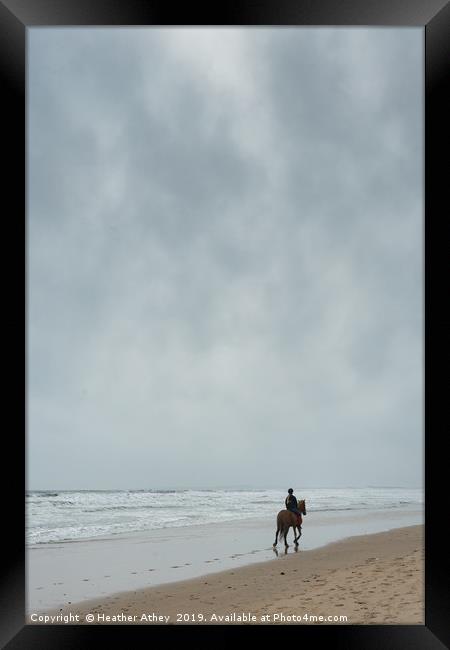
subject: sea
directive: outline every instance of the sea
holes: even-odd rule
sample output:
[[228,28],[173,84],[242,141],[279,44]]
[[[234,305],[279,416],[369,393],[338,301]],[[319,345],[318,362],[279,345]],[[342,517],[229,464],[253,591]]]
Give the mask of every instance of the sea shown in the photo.
[[[284,500],[288,492],[283,489],[180,489],[168,490],[147,489],[131,490],[28,491],[26,495],[26,543],[30,546],[108,537],[147,530],[166,529],[249,519],[273,518],[279,510],[284,508]],[[317,512],[377,510],[393,512],[397,510],[420,510],[424,504],[424,494],[422,489],[389,487],[383,488],[368,487],[364,488],[309,488],[294,494],[299,499],[305,499],[307,513]]]

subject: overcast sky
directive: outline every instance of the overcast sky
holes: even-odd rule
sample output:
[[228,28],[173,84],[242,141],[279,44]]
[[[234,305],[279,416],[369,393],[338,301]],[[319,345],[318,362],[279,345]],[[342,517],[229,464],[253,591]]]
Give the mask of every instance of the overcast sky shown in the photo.
[[422,486],[423,470],[423,30],[419,28],[73,29],[28,29],[28,389],[27,468],[29,489],[87,489],[240,486],[270,487],[355,486]]

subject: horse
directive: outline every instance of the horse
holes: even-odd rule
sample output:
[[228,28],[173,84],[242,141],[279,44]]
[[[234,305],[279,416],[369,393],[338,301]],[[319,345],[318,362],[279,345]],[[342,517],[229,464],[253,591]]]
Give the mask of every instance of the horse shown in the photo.
[[[290,527],[293,527],[294,533],[294,542],[297,547],[298,545],[298,541],[301,536],[301,528],[302,518],[295,513],[286,509],[279,512],[277,516],[277,527],[275,541],[272,547],[276,547],[278,542],[278,534],[280,538],[284,535],[285,547],[288,548],[287,540],[286,538]],[[305,500],[300,500],[298,503],[298,510],[304,515],[306,515],[306,509]],[[296,527],[299,533],[296,537]]]

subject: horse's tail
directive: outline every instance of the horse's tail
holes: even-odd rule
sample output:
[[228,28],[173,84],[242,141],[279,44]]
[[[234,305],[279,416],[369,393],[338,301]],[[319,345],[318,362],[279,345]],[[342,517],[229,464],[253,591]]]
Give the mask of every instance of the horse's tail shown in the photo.
[[277,517],[277,528],[280,532],[283,530],[284,526],[284,524],[280,515],[280,513]]
[[277,518],[277,529],[279,533],[280,538],[286,534],[288,533],[289,527],[283,520],[280,513]]

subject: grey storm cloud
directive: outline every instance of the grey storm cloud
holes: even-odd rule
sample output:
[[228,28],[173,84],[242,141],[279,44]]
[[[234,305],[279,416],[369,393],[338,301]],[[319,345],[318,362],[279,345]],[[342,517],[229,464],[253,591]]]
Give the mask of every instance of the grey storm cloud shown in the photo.
[[28,33],[28,187],[27,232],[28,270],[27,465],[29,488],[104,488],[241,485],[269,486],[421,485],[423,461],[423,148],[423,42],[421,29],[328,28],[236,29],[232,28],[32,29]]

